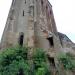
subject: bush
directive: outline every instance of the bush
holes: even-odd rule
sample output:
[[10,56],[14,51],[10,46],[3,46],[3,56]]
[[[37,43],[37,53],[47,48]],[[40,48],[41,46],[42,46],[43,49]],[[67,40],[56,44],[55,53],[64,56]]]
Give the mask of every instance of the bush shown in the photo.
[[75,58],[72,54],[68,53],[60,53],[58,56],[58,61],[59,59],[60,63],[62,63],[65,69],[68,70],[75,70]]
[[[5,50],[0,53],[0,75],[26,75],[25,74],[29,75],[29,69],[30,71],[29,65],[27,59],[27,54],[28,48],[24,47],[16,47],[14,48],[9,48]],[[20,74],[20,73],[21,73],[22,74]]]
[[33,54],[33,58],[31,59],[33,62],[31,66],[30,63],[27,56],[28,56],[28,52],[29,48],[25,47],[12,47],[14,48],[9,48],[0,52],[0,75],[50,75],[50,72],[48,66],[46,62],[46,57],[45,52],[41,49],[35,49],[35,52]]
[[45,53],[42,49],[36,49],[33,56],[33,63],[34,61],[33,65],[34,63],[34,68],[35,74],[33,75],[50,75],[50,70],[48,66],[46,60],[47,62],[47,57]]

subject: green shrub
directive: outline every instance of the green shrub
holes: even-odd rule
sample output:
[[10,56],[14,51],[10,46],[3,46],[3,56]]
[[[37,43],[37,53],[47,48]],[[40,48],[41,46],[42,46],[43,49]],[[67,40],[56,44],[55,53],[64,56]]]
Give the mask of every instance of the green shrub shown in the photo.
[[50,72],[48,66],[46,62],[46,57],[45,52],[41,49],[35,49],[34,53],[33,54],[33,58],[31,59],[33,62],[31,66],[30,62],[31,63],[29,59],[28,61],[28,52],[29,48],[25,47],[12,47],[14,48],[9,48],[4,50],[0,52],[0,75],[50,75]]
[[59,59],[60,63],[62,63],[65,69],[70,70],[75,70],[75,58],[72,54],[68,53],[60,53],[58,56],[58,61]]
[[[29,75],[29,71],[30,69],[27,59],[27,54],[28,48],[24,47],[17,47],[13,48],[9,48],[5,50],[0,53],[0,75],[19,75],[21,73],[22,75],[26,75],[24,74]],[[21,71],[21,72],[20,73],[20,71]]]
[[33,56],[33,60],[34,64],[33,62],[34,66],[35,74],[33,75],[50,75],[50,71],[46,61],[47,61],[47,57],[45,53],[42,49],[36,49]]

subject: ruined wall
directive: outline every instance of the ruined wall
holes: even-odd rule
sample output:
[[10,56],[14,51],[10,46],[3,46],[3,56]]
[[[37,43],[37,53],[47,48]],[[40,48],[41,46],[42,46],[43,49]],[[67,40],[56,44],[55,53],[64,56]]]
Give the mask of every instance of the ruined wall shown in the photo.
[[[31,47],[39,47],[47,50],[51,50],[49,49],[51,48],[55,49],[54,48],[57,50],[61,47],[60,44],[59,38],[57,34],[57,30],[54,18],[52,9],[52,5],[50,4],[48,0],[13,0],[12,3],[9,13],[6,25],[4,31],[1,42],[1,46],[5,48],[6,47],[14,46],[15,45],[19,44],[20,38],[23,33],[22,39],[24,47],[25,45]],[[53,46],[51,46],[49,40],[47,39],[49,36],[53,38],[52,40],[53,42]],[[20,43],[22,43],[21,41]]]

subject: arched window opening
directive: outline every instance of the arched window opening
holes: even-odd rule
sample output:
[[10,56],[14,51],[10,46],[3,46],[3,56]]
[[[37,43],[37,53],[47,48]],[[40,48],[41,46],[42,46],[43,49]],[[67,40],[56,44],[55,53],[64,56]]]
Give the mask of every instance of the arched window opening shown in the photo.
[[19,45],[23,46],[21,45],[23,45],[24,33],[22,31],[19,38]]

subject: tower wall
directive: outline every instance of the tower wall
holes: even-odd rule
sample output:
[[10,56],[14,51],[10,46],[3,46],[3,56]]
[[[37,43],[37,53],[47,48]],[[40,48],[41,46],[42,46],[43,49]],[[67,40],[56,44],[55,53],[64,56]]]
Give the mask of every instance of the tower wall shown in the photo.
[[[53,38],[53,43],[55,43],[54,40],[57,33],[57,30],[54,18],[52,9],[52,5],[47,1],[49,0],[13,0],[12,3],[9,13],[6,25],[4,31],[2,38],[1,44],[3,48],[13,46],[19,44],[20,38],[22,34],[23,36],[22,38],[24,47],[25,45],[31,47],[38,47],[42,48],[47,49],[51,48],[49,41],[47,38],[48,38],[49,32],[53,34],[51,34]],[[58,43],[59,45],[59,42]]]

